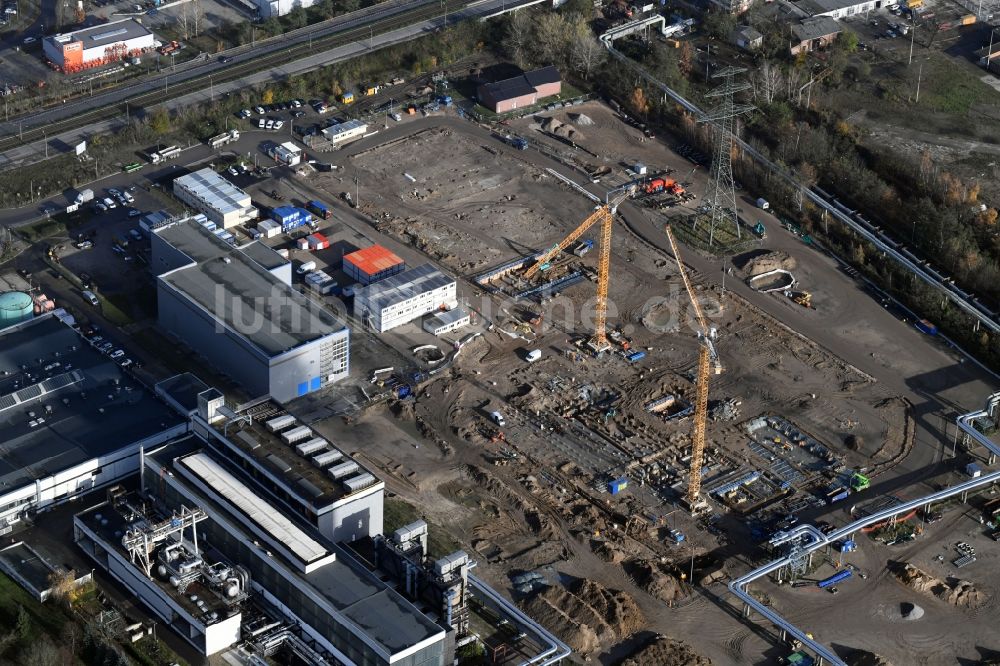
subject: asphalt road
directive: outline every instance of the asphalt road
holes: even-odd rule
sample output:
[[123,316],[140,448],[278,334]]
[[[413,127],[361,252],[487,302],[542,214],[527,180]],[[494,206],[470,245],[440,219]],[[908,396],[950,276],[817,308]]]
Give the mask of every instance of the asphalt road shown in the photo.
[[[144,93],[163,88],[165,82],[179,83],[186,80],[218,73],[244,62],[328,35],[368,24],[378,20],[408,12],[438,0],[391,0],[383,3],[270,39],[232,49],[205,59],[189,61],[169,68],[140,82],[71,102],[50,109],[13,118],[0,124],[0,136],[15,136],[23,128],[37,127],[80,115],[94,109],[116,104],[123,104],[128,100]],[[224,65],[219,60],[218,55],[228,55],[232,60]]]
[[[162,105],[169,109],[183,108],[191,105],[209,101],[214,97],[229,94],[257,84],[307,72],[323,66],[361,56],[370,51],[411,40],[440,28],[445,22],[444,15],[381,34],[360,42],[356,41],[337,48],[326,50],[274,68],[224,83],[211,83],[202,90],[177,97]],[[166,88],[182,79],[179,75],[171,72],[155,80],[155,85],[142,84],[141,88],[116,91],[102,103],[92,102],[96,97],[69,104],[54,110],[41,113],[37,117],[48,117],[51,113],[66,117],[63,112],[78,104],[76,114],[113,103],[122,103],[122,117],[96,122],[6,150],[0,154],[0,170],[40,160],[57,152],[68,152],[81,141],[98,134],[112,132],[126,123],[123,101],[152,89]],[[501,7],[509,8],[516,4],[507,0],[479,0],[466,8],[448,16],[448,24],[467,19],[475,19],[497,11]],[[226,67],[215,60],[192,65],[188,78],[206,76]],[[233,55],[232,65],[256,57],[263,52],[253,51],[240,55]],[[308,41],[311,35],[307,32],[295,38],[299,44]],[[282,41],[277,50],[283,49],[296,42]],[[17,123],[8,123],[7,132],[13,125],[13,134],[18,132]],[[0,212],[0,224],[4,223],[5,217]],[[339,25],[337,31],[351,26]],[[0,130],[4,130],[4,124],[0,122]],[[521,4],[532,0],[521,0]]]

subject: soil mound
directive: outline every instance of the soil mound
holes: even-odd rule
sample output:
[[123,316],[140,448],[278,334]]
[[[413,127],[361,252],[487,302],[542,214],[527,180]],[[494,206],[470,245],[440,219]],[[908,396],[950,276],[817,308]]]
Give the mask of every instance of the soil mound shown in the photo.
[[946,581],[936,578],[909,564],[905,564],[894,572],[897,578],[905,585],[917,591],[934,596],[954,606],[965,608],[975,608],[982,605],[988,598],[969,581],[951,578]]
[[568,588],[552,587],[522,604],[527,612],[535,619],[552,630],[574,650],[584,654],[594,652],[605,646],[613,644],[643,628],[646,621],[641,611],[631,596],[622,591],[608,589],[598,583],[582,578]]
[[687,595],[682,582],[670,571],[658,562],[651,560],[636,560],[629,564],[629,572],[638,585],[651,595],[662,601],[669,603],[679,600]]
[[663,636],[657,636],[654,640],[622,662],[622,666],[711,666],[711,660],[697,654],[686,644],[674,639]]
[[794,270],[797,264],[791,256],[782,251],[771,251],[764,254],[749,257],[742,263],[741,268],[748,278],[771,271],[780,269],[788,271]]

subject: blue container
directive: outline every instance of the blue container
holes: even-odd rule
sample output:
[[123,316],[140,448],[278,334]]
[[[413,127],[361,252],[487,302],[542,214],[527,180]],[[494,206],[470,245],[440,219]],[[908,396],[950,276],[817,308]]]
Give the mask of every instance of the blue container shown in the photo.
[[646,351],[635,351],[628,354],[626,358],[630,363],[634,363],[642,359],[646,356]]
[[615,495],[626,489],[628,485],[628,478],[624,476],[613,480],[608,483],[608,489],[611,495]]

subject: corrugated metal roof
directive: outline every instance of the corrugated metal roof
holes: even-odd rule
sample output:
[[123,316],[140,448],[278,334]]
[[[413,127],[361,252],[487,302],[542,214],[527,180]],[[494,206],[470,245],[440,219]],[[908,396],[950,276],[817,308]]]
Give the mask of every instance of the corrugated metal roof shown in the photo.
[[250,489],[220,466],[205,453],[198,453],[183,458],[182,463],[217,493],[231,503],[273,538],[290,549],[302,562],[307,564],[326,557],[330,552],[324,546],[293,524]]
[[351,264],[367,275],[373,275],[404,263],[402,259],[386,248],[380,245],[372,245],[344,256],[344,261]]

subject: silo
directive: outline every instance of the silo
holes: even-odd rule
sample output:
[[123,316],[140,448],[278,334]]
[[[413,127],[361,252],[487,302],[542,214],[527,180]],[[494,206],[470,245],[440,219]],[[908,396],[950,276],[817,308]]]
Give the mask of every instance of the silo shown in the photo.
[[30,295],[23,292],[11,291],[0,294],[0,328],[2,328],[16,324],[29,319],[33,316],[34,303]]

